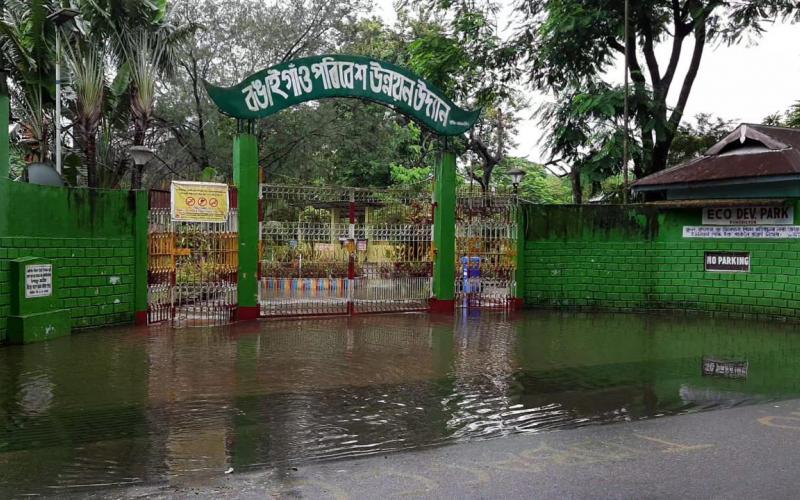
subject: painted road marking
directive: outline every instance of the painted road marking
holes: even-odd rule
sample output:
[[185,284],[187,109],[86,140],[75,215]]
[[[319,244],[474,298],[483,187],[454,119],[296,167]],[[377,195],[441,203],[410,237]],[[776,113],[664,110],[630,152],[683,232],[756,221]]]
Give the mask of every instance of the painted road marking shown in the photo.
[[632,434],[638,438],[662,444],[663,444],[669,448],[660,451],[667,453],[671,453],[697,450],[710,448],[715,446],[711,444],[689,445],[685,445],[668,441],[664,439],[657,438],[636,433]]

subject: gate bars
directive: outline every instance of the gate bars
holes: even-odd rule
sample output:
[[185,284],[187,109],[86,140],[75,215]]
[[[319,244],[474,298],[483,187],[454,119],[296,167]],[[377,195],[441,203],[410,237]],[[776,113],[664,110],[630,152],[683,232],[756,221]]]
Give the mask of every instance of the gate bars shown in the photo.
[[473,193],[459,193],[457,200],[456,249],[456,303],[458,307],[493,309],[512,309],[516,307],[517,284],[516,279],[518,230],[517,225],[517,200],[513,195]]
[[347,314],[427,310],[431,291],[432,263],[432,243],[430,195],[423,191],[275,185],[264,184],[262,190],[264,220],[261,229],[261,271],[259,295],[262,317]]
[[[429,310],[432,295],[433,261],[437,251],[433,243],[431,198],[427,190],[405,190],[296,186],[262,184],[259,223],[258,307],[261,317],[312,316]],[[176,223],[171,220],[169,191],[152,190],[149,195],[148,323],[170,322],[174,326],[198,326],[227,324],[235,318],[238,305],[239,240],[237,190],[231,187],[230,215],[225,223]],[[454,287],[457,306],[472,308],[513,308],[518,305],[516,275],[518,245],[516,200],[510,195],[459,193],[456,210]]]
[[237,306],[238,240],[238,206],[237,191],[232,188],[229,193],[230,208],[227,220],[223,223],[174,222],[171,218],[169,191],[151,190],[149,197],[148,323],[171,322],[173,326],[210,326],[226,324],[233,320]]

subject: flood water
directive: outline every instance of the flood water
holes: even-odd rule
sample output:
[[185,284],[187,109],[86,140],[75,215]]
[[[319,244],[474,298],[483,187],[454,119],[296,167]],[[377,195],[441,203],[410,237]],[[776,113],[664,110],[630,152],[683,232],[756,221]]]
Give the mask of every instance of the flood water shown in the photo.
[[[0,497],[27,494],[59,495],[115,486],[167,482],[188,486],[222,474],[328,458],[351,457],[529,432],[630,420],[800,396],[800,332],[797,325],[690,317],[635,315],[565,315],[556,313],[528,312],[511,316],[488,314],[447,318],[416,314],[316,320],[259,322],[215,329],[121,328],[85,332],[46,343],[0,348]],[[703,374],[703,359],[732,360],[737,368],[714,376]]]

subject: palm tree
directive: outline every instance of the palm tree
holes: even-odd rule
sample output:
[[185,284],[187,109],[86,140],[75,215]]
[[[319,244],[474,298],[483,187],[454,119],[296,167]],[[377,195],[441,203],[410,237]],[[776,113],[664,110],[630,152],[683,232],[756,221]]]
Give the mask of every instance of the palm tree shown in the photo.
[[0,51],[7,64],[10,78],[19,91],[16,100],[25,126],[32,138],[38,140],[38,144],[32,144],[32,149],[36,151],[35,157],[39,161],[46,161],[48,154],[47,131],[49,127],[49,119],[48,112],[54,104],[55,84],[53,56],[54,27],[46,20],[47,16],[55,7],[55,2],[46,0],[0,0],[4,4],[0,21]]
[[[69,5],[81,13],[76,19],[77,35],[66,43],[67,63],[73,77],[72,92],[75,98],[74,105],[67,108],[65,115],[75,126],[75,139],[79,143],[91,187],[110,182],[116,187],[131,162],[115,161],[113,167],[103,163],[104,168],[114,168],[99,176],[96,150],[99,124],[105,121],[102,138],[106,146],[117,149],[112,156],[121,159],[130,145],[143,145],[152,118],[158,78],[169,73],[176,60],[177,48],[195,29],[195,25],[174,25],[169,20],[169,0],[70,0]],[[46,160],[48,153],[48,129],[52,130],[52,113],[55,92],[54,64],[55,27],[47,21],[47,15],[61,7],[62,2],[55,0],[0,0],[0,62],[6,61],[16,91],[15,114],[25,117],[27,129],[40,141],[36,146],[40,162]],[[140,188],[142,172],[132,169],[132,188]],[[111,74],[114,80],[109,84],[108,78]]]
[[[134,127],[133,144],[137,146],[144,145],[145,136],[152,118],[155,101],[155,87],[159,74],[159,66],[164,54],[164,47],[163,42],[153,35],[143,31],[129,36],[125,46],[127,63],[127,68],[130,74],[131,99],[130,104]],[[143,166],[135,166],[132,171],[131,184],[131,189],[141,189]]]
[[[124,69],[129,76],[130,109],[134,128],[133,145],[144,145],[146,134],[151,122],[155,105],[156,85],[159,77],[172,75],[178,56],[178,47],[188,39],[197,26],[192,23],[180,26],[165,24],[154,30],[139,30],[127,33],[125,37],[120,37],[122,51],[125,57]],[[140,189],[142,185],[142,166],[137,166],[132,170],[131,189]]]
[[104,61],[103,54],[90,44],[82,48],[68,49],[67,66],[71,73],[72,79],[71,85],[76,98],[75,115],[74,120],[77,139],[81,143],[87,174],[89,187],[99,187],[97,171],[96,150],[97,142],[97,131],[102,115],[106,82]]

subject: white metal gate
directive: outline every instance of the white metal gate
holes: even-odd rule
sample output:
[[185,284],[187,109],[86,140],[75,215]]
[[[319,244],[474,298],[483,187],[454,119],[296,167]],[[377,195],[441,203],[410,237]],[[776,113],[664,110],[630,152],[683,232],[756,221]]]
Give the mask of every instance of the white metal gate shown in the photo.
[[230,189],[230,208],[227,220],[221,223],[175,222],[171,218],[169,191],[150,191],[149,230],[148,315],[148,323],[170,322],[174,327],[220,325],[229,323],[234,319],[237,305],[238,241],[238,215],[236,190]]
[[260,294],[261,314],[266,317],[283,316],[326,315],[427,310],[431,292],[432,260],[432,235],[430,197],[427,192],[327,187],[264,185],[262,189],[263,207]]

